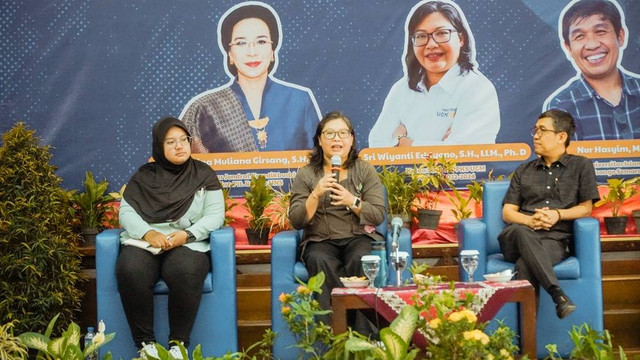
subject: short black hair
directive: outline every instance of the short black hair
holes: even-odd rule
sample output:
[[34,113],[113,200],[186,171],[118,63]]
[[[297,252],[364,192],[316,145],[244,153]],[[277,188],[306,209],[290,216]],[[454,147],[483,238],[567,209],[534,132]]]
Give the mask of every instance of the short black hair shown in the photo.
[[562,21],[562,33],[563,39],[566,44],[570,44],[569,33],[570,26],[577,21],[584,19],[593,15],[600,15],[602,20],[609,20],[612,24],[617,37],[618,36],[622,27],[621,15],[618,8],[610,1],[604,0],[581,0],[571,5],[564,14]]
[[565,141],[565,147],[569,146],[571,138],[574,136],[576,127],[575,122],[571,114],[565,111],[560,110],[556,109],[552,109],[546,111],[539,115],[538,119],[541,119],[547,117],[552,119],[554,128],[556,132],[563,132],[567,133],[567,138]]
[[344,120],[353,138],[353,143],[347,158],[344,164],[345,168],[351,167],[355,162],[358,157],[358,152],[354,128],[350,119],[340,111],[333,111],[326,114],[320,121],[317,126],[316,132],[313,139],[314,147],[309,155],[310,159],[309,163],[316,172],[323,171],[324,155],[323,150],[320,144],[320,137],[325,126],[330,121],[340,119]]
[[[246,19],[255,18],[264,21],[269,29],[273,50],[277,49],[281,35],[279,30],[278,21],[275,14],[267,7],[255,4],[251,4],[244,6],[240,6],[229,13],[222,21],[220,28],[220,41],[226,53],[230,52],[230,44],[234,26],[241,21]],[[228,70],[235,76],[237,76],[237,66],[230,64],[228,60],[226,64]],[[269,73],[273,68],[274,62],[271,62],[268,69]]]
[[458,11],[454,5],[440,1],[430,1],[419,6],[411,16],[406,29],[407,34],[406,43],[407,54],[405,56],[405,61],[410,90],[418,91],[418,83],[423,80],[425,73],[424,69],[417,59],[413,50],[413,45],[411,37],[419,23],[426,17],[431,14],[437,12],[443,15],[452,25],[457,32],[462,36],[464,43],[460,51],[459,57],[457,62],[460,67],[460,75],[474,69],[474,65],[471,58],[473,46],[470,34],[463,21],[462,16]]

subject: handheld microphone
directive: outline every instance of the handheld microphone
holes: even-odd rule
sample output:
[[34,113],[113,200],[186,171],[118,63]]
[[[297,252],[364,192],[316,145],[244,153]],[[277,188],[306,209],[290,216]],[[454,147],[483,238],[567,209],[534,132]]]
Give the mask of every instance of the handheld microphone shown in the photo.
[[339,181],[339,174],[341,166],[342,158],[338,155],[333,155],[331,158],[331,169],[333,174],[334,174],[336,181]]
[[403,220],[402,219],[398,217],[394,217],[391,222],[392,230],[392,247],[397,248],[398,244],[398,238],[403,224]]

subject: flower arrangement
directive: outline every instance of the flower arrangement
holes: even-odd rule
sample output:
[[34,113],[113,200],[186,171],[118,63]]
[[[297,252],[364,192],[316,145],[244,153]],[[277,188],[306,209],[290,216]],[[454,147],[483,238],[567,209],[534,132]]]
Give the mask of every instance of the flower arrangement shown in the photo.
[[[315,359],[338,359],[349,358],[348,353],[356,354],[354,358],[371,359],[413,359],[423,350],[413,347],[409,341],[417,328],[427,335],[430,344],[426,350],[428,358],[436,360],[473,359],[512,360],[519,347],[513,344],[515,333],[503,324],[490,336],[484,332],[485,323],[478,323],[475,313],[470,310],[476,299],[475,295],[470,293],[461,298],[454,294],[452,282],[449,289],[439,293],[428,290],[428,284],[437,284],[440,279],[428,277],[418,289],[414,304],[405,306],[390,326],[380,331],[381,343],[373,341],[358,333],[350,330],[343,334],[336,335],[324,324],[315,322],[314,315],[325,314],[329,312],[320,308],[318,302],[312,298],[313,293],[319,291],[324,279],[324,274],[320,273],[310,279],[308,284],[301,283],[296,292],[289,294],[280,294],[281,311],[292,332],[296,335],[298,342],[295,346],[300,349],[300,359],[305,355]],[[423,270],[422,266],[413,266],[412,269]],[[419,314],[428,314],[421,318]]]

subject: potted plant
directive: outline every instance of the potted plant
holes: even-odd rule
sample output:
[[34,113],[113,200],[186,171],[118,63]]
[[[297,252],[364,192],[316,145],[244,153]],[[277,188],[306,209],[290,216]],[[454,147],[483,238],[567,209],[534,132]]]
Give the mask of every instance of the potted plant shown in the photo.
[[416,196],[421,192],[421,184],[414,167],[411,172],[405,170],[399,171],[398,168],[390,168],[384,165],[378,174],[382,183],[386,187],[388,198],[388,207],[389,219],[396,217],[400,217],[408,228],[413,214],[412,209]]
[[638,192],[636,186],[638,183],[640,178],[625,179],[607,179],[607,186],[609,190],[606,196],[602,197],[595,205],[597,207],[607,204],[611,205],[611,217],[604,217],[605,226],[608,234],[624,234],[628,218],[626,215],[620,216],[619,212],[624,202]]
[[249,228],[245,229],[250,245],[265,245],[268,241],[270,226],[270,218],[263,216],[264,211],[274,198],[275,192],[272,187],[268,185],[264,175],[251,176],[249,191],[244,192],[244,198],[246,201],[244,205],[249,213],[248,222]]
[[[0,149],[0,210],[0,289],[2,293],[0,304],[0,319],[12,321],[16,334],[28,331],[45,331],[52,314],[60,314],[61,323],[69,324],[80,305],[82,297],[80,273],[80,254],[76,245],[78,236],[72,226],[73,218],[69,209],[71,204],[69,192],[60,187],[61,179],[55,172],[57,168],[50,163],[52,157],[48,146],[41,146],[34,130],[29,130],[24,123],[18,123],[2,137]],[[61,326],[56,326],[54,332],[58,334],[64,330]]]
[[435,229],[437,228],[442,211],[436,209],[439,199],[439,195],[446,187],[453,188],[454,182],[447,176],[455,170],[456,161],[443,158],[436,158],[429,156],[426,162],[420,165],[416,171],[419,173],[418,177],[425,200],[424,204],[420,204],[418,208],[418,222],[420,228]]
[[79,193],[72,192],[72,200],[73,204],[72,211],[80,222],[81,234],[84,239],[85,244],[91,245],[95,243],[95,237],[103,227],[103,221],[106,213],[112,208],[111,204],[115,199],[109,194],[107,194],[108,183],[105,179],[97,184],[91,171],[86,171],[83,183],[84,191]]

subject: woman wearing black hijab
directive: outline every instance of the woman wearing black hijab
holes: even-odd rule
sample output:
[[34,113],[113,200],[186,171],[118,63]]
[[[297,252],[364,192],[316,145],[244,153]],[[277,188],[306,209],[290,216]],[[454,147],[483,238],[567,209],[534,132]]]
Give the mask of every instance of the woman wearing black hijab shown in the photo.
[[[223,222],[225,209],[221,186],[214,171],[206,164],[191,158],[190,135],[181,120],[169,117],[160,120],[153,126],[152,147],[154,161],[141,166],[127,184],[119,211],[120,223],[125,230],[121,236],[122,248],[118,259],[116,273],[123,306],[135,343],[141,349],[141,356],[151,355],[157,357],[153,327],[153,287],[161,277],[169,288],[169,307],[170,341],[179,341],[188,347],[190,335],[200,302],[202,285],[210,266],[209,247],[209,236],[212,231],[220,228]],[[182,358],[176,345],[169,350],[175,358]],[[135,242],[152,245],[149,249],[128,245]]]

